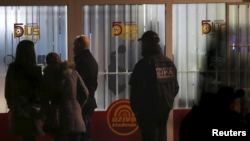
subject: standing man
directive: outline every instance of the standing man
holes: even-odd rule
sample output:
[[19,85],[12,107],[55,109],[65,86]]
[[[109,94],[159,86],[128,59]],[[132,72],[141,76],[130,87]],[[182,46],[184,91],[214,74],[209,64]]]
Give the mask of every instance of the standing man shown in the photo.
[[160,45],[158,44],[160,40],[157,33],[153,31],[146,31],[138,41],[141,41],[141,54],[143,57],[135,66],[129,82],[131,89],[130,98],[131,108],[135,115],[142,137],[142,141],[166,141],[166,126],[169,114],[169,113],[173,107],[173,101],[179,90],[179,87],[177,79],[177,71],[175,66],[173,62],[162,53]]
[[74,42],[74,55],[75,55],[74,59],[76,66],[75,70],[76,69],[82,78],[89,91],[89,97],[86,103],[86,104],[82,110],[82,114],[84,122],[86,127],[86,131],[83,135],[81,140],[84,141],[90,141],[91,121],[91,117],[93,114],[96,107],[97,109],[97,104],[94,95],[97,88],[98,65],[95,59],[91,53],[89,49],[89,47],[90,43],[88,38],[84,35],[79,35],[81,36],[77,36]]

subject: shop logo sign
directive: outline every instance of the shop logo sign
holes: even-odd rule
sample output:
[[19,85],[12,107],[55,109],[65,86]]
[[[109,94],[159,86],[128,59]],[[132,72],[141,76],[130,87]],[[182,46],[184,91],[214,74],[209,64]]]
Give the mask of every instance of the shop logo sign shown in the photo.
[[107,111],[107,121],[108,125],[112,132],[113,132],[118,135],[122,136],[126,136],[130,135],[134,133],[138,130],[138,126],[136,120],[136,119],[130,107],[130,103],[129,100],[125,99],[120,100],[116,101],[110,105]]
[[39,39],[40,33],[40,29],[37,23],[28,23],[25,25],[22,23],[15,23],[14,26],[14,38],[19,38],[23,37],[22,38],[31,40],[35,42],[37,42]]
[[133,40],[131,41],[137,40],[138,28],[137,24],[134,22],[124,22],[126,23],[118,22],[113,22],[112,25],[112,37],[118,36],[122,38],[124,40]]
[[210,32],[214,33],[219,32],[224,32],[226,29],[226,25],[224,20],[213,20],[215,21],[207,20],[202,20],[202,35],[207,34],[211,33]]

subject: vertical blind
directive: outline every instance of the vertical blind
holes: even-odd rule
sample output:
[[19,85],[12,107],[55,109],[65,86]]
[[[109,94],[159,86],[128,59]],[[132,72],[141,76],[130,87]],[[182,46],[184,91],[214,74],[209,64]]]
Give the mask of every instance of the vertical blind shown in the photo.
[[229,29],[228,33],[228,48],[227,52],[230,59],[228,66],[229,70],[228,75],[228,84],[235,86],[237,88],[243,88],[245,91],[245,96],[243,100],[242,106],[249,109],[250,107],[250,102],[249,104],[250,99],[249,95],[250,85],[250,35],[250,21],[249,17],[250,15],[250,11],[249,4],[240,4],[242,5],[229,4],[228,7],[229,11],[228,16]]
[[216,92],[216,91],[220,85],[227,84],[226,73],[226,66],[227,52],[225,28],[226,22],[226,3],[211,3],[207,4],[206,3],[202,4],[173,4],[173,45],[174,63],[176,64],[178,72],[178,77],[180,88],[179,94],[176,96],[174,107],[177,108],[189,108],[193,106],[193,104],[197,103],[201,94],[204,92]]
[[[250,84],[249,81],[249,69],[250,63],[249,50],[249,35],[250,31],[249,26],[249,4],[239,5],[230,4],[228,7],[230,13],[226,13],[226,3],[205,3],[201,4],[173,4],[173,50],[174,62],[177,66],[180,91],[176,97],[174,107],[177,108],[187,108],[198,102],[200,95],[204,92],[215,92],[220,85],[230,85],[236,88],[244,88],[248,94]],[[141,58],[140,51],[140,44],[137,40],[146,30],[153,30],[157,32],[161,39],[160,44],[164,53],[165,51],[165,5],[161,4],[145,5],[99,5],[83,6],[82,10],[83,18],[83,34],[87,35],[90,39],[91,43],[90,49],[99,64],[98,88],[96,94],[99,110],[105,109],[114,101],[120,99],[129,98],[129,87],[128,82],[135,63]],[[4,88],[5,76],[8,64],[14,61],[16,47],[19,41],[25,39],[29,39],[35,42],[35,46],[38,65],[44,65],[44,58],[47,53],[51,52],[55,52],[59,54],[63,60],[67,60],[67,6],[0,6],[0,29],[1,33],[0,40],[1,41],[0,48],[0,112],[6,112],[7,109],[4,96]],[[244,101],[245,103],[250,100],[247,94]],[[24,31],[23,36],[19,36],[22,28]],[[32,35],[31,28],[35,29]],[[228,19],[226,19],[226,14],[229,14]],[[227,28],[228,34],[224,34]]]
[[61,56],[62,60],[66,60],[68,58],[67,47],[67,6],[0,6],[0,32],[1,30],[0,40],[1,44],[0,45],[0,112],[6,112],[7,110],[4,94],[5,78],[6,72],[9,64],[14,61],[15,57],[16,47],[19,41],[26,39],[31,40],[35,43],[35,49],[37,57],[37,63],[42,66],[46,65],[45,64],[45,56],[50,52],[56,52]]
[[135,64],[141,57],[140,43],[136,40],[147,30],[152,30],[158,33],[161,39],[160,44],[164,52],[165,50],[165,5],[161,4],[154,4],[152,5],[99,5],[83,6],[83,34],[87,35],[90,39],[90,49],[99,64],[98,87],[95,97],[96,97],[98,105],[98,110],[105,110],[110,104],[116,100],[129,98],[129,78]]
[[[175,4],[173,7],[173,51],[175,63],[177,65],[180,87],[180,91],[175,101],[175,108],[190,108],[193,104],[197,103],[201,95],[205,92],[216,92],[220,86],[225,85],[234,87],[236,89],[241,88],[245,90],[245,97],[242,98],[242,108],[250,108],[249,101],[250,100],[248,94],[250,85],[249,76],[250,57],[249,53],[250,49],[250,43],[249,39],[250,31],[249,25],[250,21],[249,16],[250,11],[248,3],[239,5],[235,4],[228,4],[228,8],[225,3],[210,3],[208,4]],[[226,13],[226,6],[228,9],[228,13]]]

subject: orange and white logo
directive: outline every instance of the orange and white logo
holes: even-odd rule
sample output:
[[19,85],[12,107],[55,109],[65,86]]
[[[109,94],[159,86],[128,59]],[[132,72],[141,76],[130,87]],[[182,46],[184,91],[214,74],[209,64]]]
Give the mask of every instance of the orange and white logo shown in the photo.
[[204,34],[208,34],[211,30],[211,25],[209,24],[210,20],[203,20],[202,23],[202,36]]
[[134,133],[138,130],[138,126],[136,120],[136,119],[130,107],[130,103],[129,100],[125,99],[120,100],[116,101],[110,105],[107,111],[107,122],[109,127],[112,131],[118,135],[122,136],[126,136],[130,135]]
[[121,22],[113,22],[112,25],[112,36],[119,36],[122,32]]
[[15,23],[14,26],[14,38],[19,38],[23,37],[22,38],[31,40],[35,42],[37,42],[39,40],[40,34],[40,29],[38,25],[39,24],[33,23],[28,23],[25,25],[22,23]]
[[137,40],[138,31],[138,27],[136,23],[134,22],[113,22],[112,25],[112,37],[118,36],[124,40],[130,40],[134,41]]
[[15,24],[14,25],[14,38],[23,36],[24,32],[23,27],[20,25],[24,25],[21,23],[17,23]]
[[226,25],[224,20],[213,20],[215,21],[207,20],[202,20],[202,35],[207,34],[211,33],[210,32],[214,33],[221,32],[225,32],[226,28]]

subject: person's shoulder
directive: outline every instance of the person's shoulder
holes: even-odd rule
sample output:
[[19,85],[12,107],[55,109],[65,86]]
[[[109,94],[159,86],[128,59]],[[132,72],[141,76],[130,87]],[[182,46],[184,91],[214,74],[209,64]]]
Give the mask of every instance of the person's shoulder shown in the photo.
[[41,66],[33,65],[28,65],[30,66],[26,67],[32,71],[37,72],[41,72],[42,71],[42,67]]
[[165,61],[173,63],[173,60],[168,57],[164,55],[163,54],[163,59],[164,57]]
[[16,63],[13,62],[9,64],[8,67],[11,67],[15,66]]
[[42,70],[42,66],[34,66],[34,70],[38,72],[41,72]]
[[42,75],[42,67],[41,66],[37,66],[33,65],[34,66],[30,66],[30,70],[32,75],[37,77],[41,77]]
[[16,65],[14,64],[16,63],[10,63],[8,66],[8,70],[10,70],[14,69]]
[[151,56],[151,59],[160,61],[173,62],[172,59],[171,59],[165,55],[163,54],[155,54]]
[[144,68],[142,67],[145,66],[145,59],[142,59],[140,60],[134,65],[133,72],[135,71],[139,71]]
[[66,76],[74,75],[75,74],[75,70],[71,68],[66,68],[61,71],[63,72],[62,75],[65,76],[68,75]]
[[97,63],[97,62],[92,54],[90,52],[88,53],[83,53],[79,55],[76,57],[75,56],[76,63],[80,64],[85,63],[85,64],[94,63],[92,62],[96,63]]
[[143,58],[139,60],[135,65],[136,66],[141,66],[146,64],[147,60],[148,59]]
[[10,74],[17,73],[18,72],[18,68],[16,67],[14,63],[12,63],[8,65],[7,73]]

